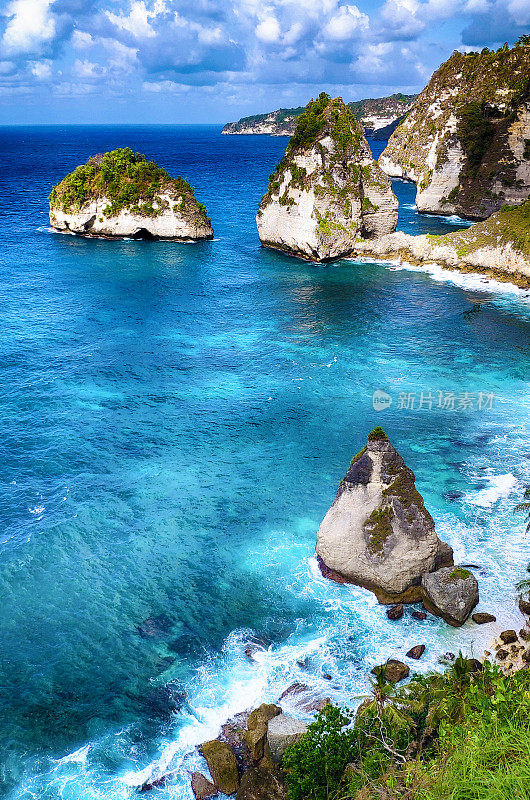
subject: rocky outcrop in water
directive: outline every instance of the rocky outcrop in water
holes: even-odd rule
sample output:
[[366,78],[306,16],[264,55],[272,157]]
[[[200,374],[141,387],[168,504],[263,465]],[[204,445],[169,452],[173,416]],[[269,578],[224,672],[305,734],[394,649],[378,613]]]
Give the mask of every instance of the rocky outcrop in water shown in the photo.
[[262,244],[309,260],[324,261],[341,257],[350,253],[358,237],[380,236],[395,229],[398,205],[389,181],[376,164],[358,122],[340,98],[333,100],[323,92],[316,101],[311,101],[298,119],[295,132],[286,149],[286,154],[269,180],[268,192],[262,200],[257,215],[257,227]]
[[317,533],[317,555],[326,566],[349,581],[374,591],[381,603],[414,602],[421,599],[421,576],[435,569],[441,544],[436,534],[433,520],[415,486],[414,475],[394,448],[380,427],[370,434],[366,446],[353,459],[334,500]]
[[162,239],[178,241],[195,241],[213,238],[213,230],[205,208],[195,197],[192,187],[183,178],[173,178],[164,170],[127,147],[110,152],[94,156],[55,186],[50,195],[50,225],[57,230],[96,237]]
[[487,51],[466,53],[456,51],[434,74],[405,119],[392,135],[378,162],[387,175],[412,180],[418,185],[416,203],[419,211],[450,215],[455,214],[483,220],[506,204],[517,204],[526,200],[530,193],[530,41],[524,36],[512,50],[505,46],[494,52]]

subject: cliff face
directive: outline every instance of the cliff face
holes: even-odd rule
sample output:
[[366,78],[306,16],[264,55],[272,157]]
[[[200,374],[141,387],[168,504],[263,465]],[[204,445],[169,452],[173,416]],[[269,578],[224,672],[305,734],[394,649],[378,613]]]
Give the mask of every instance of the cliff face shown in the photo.
[[173,178],[155,164],[126,148],[93,157],[64,178],[50,193],[50,225],[59,231],[69,231],[86,236],[99,236],[111,238],[150,238],[188,241],[213,238],[213,231],[205,209],[195,198],[192,187],[181,178]]
[[258,233],[263,244],[306,259],[322,261],[340,257],[350,252],[357,237],[379,236],[395,230],[398,205],[389,181],[376,164],[358,122],[340,98],[333,100],[323,92],[318,99],[309,103],[304,114],[299,117],[295,132],[286,149],[286,154],[270,178],[268,191],[262,200],[257,213]]
[[515,204],[525,201],[530,193],[530,44],[522,40],[514,48],[465,54],[456,52],[437,70],[405,119],[392,135],[379,161],[381,167],[390,177],[404,177],[418,184],[416,204],[419,211],[446,214],[457,214],[474,219],[484,219],[507,203]]
[[[408,95],[396,94],[389,97],[362,100],[349,103],[348,105],[365,130],[366,135],[379,137],[379,132],[387,138],[398,122],[412,107],[418,95]],[[223,127],[222,133],[226,135],[234,135],[267,134],[279,136],[292,136],[295,130],[297,118],[304,112],[304,107],[281,109],[270,113],[244,117],[237,122],[229,123]]]

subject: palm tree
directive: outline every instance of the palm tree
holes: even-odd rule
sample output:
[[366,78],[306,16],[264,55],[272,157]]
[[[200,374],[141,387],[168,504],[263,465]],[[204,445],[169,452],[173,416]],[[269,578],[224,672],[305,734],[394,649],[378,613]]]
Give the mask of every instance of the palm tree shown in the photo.
[[407,702],[396,688],[395,683],[388,681],[386,675],[386,663],[374,668],[373,673],[375,677],[371,682],[372,686],[371,693],[360,706],[357,712],[357,718],[358,722],[367,721],[376,721],[378,728],[377,734],[365,732],[384,747],[387,752],[400,761],[405,762],[406,758],[387,742],[388,732],[409,731],[414,727],[414,721],[400,706],[406,706]]
[[530,533],[530,486],[528,486],[525,491],[523,497],[524,497],[524,501],[516,505],[514,509],[514,513],[524,513],[526,516],[526,533]]

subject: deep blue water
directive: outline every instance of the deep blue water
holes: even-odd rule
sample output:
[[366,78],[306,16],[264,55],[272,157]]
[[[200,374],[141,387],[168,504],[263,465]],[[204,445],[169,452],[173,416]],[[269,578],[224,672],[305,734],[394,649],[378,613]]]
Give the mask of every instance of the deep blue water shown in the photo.
[[[433,619],[419,629],[408,611],[400,624],[390,623],[369,592],[324,582],[314,570],[315,531],[350,460],[374,425],[381,423],[412,469],[441,535],[453,544],[460,560],[481,565],[482,608],[497,610],[500,624],[511,617],[514,586],[530,557],[521,519],[511,512],[530,476],[528,408],[530,302],[524,294],[472,277],[342,261],[322,268],[259,248],[254,212],[287,140],[276,137],[222,137],[218,128],[132,127],[0,128],[2,248],[0,255],[1,474],[0,627],[0,776],[3,796],[11,798],[133,798],[134,784],[167,765],[176,774],[159,798],[188,797],[187,769],[198,760],[192,745],[213,735],[227,715],[263,699],[273,700],[294,680],[303,680],[344,703],[363,688],[368,667],[423,640],[429,647],[419,670],[434,666],[441,651],[460,646],[479,649],[485,634],[470,623],[458,632]],[[48,232],[47,195],[55,182],[92,154],[128,144],[191,182],[213,218],[215,241],[194,245],[155,242],[87,240]],[[415,214],[413,185],[396,181],[401,228],[410,232],[451,230],[455,223]],[[243,654],[246,642],[258,636],[269,648],[252,664]],[[377,388],[391,393],[393,406],[377,414],[371,396]],[[438,391],[457,396],[455,411],[437,409]],[[494,394],[493,408],[476,409],[480,392]]]

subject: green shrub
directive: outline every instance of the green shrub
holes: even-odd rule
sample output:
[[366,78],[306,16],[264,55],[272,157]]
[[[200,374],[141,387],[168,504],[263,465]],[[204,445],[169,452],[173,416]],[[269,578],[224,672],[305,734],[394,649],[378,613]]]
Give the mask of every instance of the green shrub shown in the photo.
[[460,119],[457,132],[471,171],[476,172],[494,137],[495,129],[489,118],[485,102],[471,101],[462,107],[460,111]]

